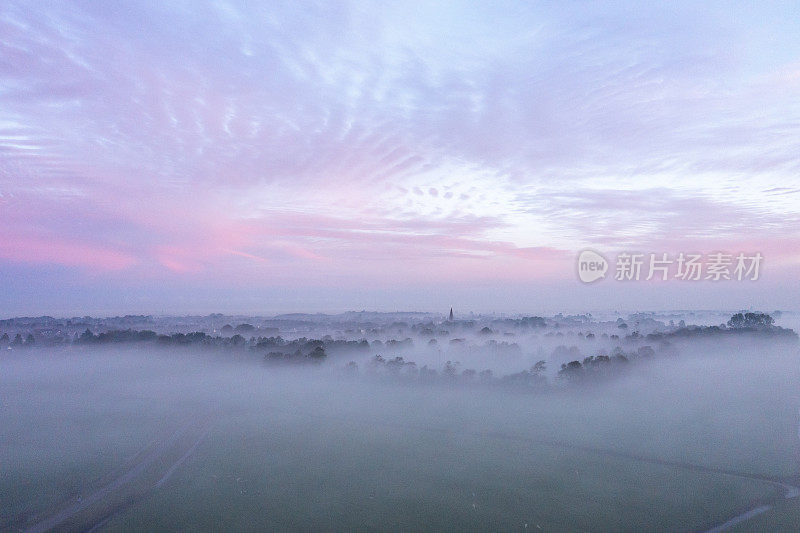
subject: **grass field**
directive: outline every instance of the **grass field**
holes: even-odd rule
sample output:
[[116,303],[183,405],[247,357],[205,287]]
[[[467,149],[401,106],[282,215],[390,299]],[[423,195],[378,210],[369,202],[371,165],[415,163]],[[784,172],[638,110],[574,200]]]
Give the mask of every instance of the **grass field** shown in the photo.
[[[764,502],[774,508],[742,524],[743,530],[770,523],[772,530],[786,530],[798,513],[796,500],[782,501],[782,489],[765,478],[792,476],[796,471],[797,408],[788,381],[753,378],[748,386],[701,388],[685,381],[681,372],[659,368],[588,391],[539,395],[459,387],[415,386],[340,379],[317,372],[284,372],[245,363],[225,364],[208,360],[174,360],[141,356],[95,359],[89,373],[70,356],[25,373],[23,367],[5,364],[2,379],[3,405],[0,433],[2,448],[2,530],[26,529],[59,512],[70,515],[59,527],[72,531],[99,524],[101,530],[293,529],[518,530],[589,531],[693,531],[711,527]],[[725,367],[705,379],[722,382],[737,368]],[[719,469],[740,471],[744,476],[728,475]]]
[[777,489],[769,484],[717,474],[700,473],[636,461],[506,439],[332,421],[317,420],[311,425],[298,425],[289,420],[273,420],[267,428],[240,418],[217,426],[192,461],[163,490],[152,494],[107,524],[110,530],[145,529],[330,529],[334,528],[510,530],[532,528],[555,531],[576,530],[690,530],[732,514],[756,500],[773,498]]

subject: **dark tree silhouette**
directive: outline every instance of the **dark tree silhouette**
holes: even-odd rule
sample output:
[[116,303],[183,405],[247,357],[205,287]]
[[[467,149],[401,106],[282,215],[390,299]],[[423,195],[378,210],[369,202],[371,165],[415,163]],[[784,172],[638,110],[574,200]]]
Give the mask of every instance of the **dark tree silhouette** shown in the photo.
[[749,312],[747,313],[738,313],[733,315],[727,324],[729,328],[740,329],[744,328],[761,329],[768,329],[774,325],[774,319],[768,314],[757,312],[758,313]]
[[318,361],[324,360],[326,356],[325,349],[321,346],[316,346],[309,355],[313,360]]

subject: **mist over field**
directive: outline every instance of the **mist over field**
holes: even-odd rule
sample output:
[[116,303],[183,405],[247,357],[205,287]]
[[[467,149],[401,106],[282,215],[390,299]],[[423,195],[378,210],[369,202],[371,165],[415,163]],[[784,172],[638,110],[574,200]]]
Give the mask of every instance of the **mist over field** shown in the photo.
[[151,0],[42,2],[0,0],[0,532],[410,531],[695,532],[800,532],[800,5],[797,0],[760,2],[304,0]]
[[[440,529],[687,531],[710,529],[753,509],[775,509],[797,496],[800,413],[798,342],[794,332],[775,326],[684,326],[678,314],[643,314],[599,320],[587,316],[442,318],[435,315],[301,315],[236,323],[234,317],[75,319],[52,335],[4,348],[0,357],[0,448],[2,476],[0,528],[10,530],[235,529],[239,530]],[[139,321],[159,331],[113,327]],[[3,323],[19,329],[33,318]],[[210,334],[188,332],[194,325]],[[702,316],[712,325],[717,316]]]

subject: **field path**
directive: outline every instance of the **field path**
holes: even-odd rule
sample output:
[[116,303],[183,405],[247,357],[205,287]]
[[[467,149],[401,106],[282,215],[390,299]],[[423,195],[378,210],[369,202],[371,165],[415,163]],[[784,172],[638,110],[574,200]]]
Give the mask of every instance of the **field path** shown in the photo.
[[[123,487],[137,479],[152,465],[166,453],[181,443],[181,439],[191,437],[192,430],[197,431],[198,427],[197,422],[193,421],[184,424],[174,431],[170,437],[149,447],[127,471],[83,498],[57,512],[46,519],[26,529],[25,533],[39,533],[48,531],[62,524],[90,507],[113,495]],[[154,490],[164,484],[172,475],[194,452],[201,442],[210,432],[213,424],[210,420],[206,420],[199,426],[200,432],[186,451],[178,460],[174,462],[153,486]],[[117,509],[105,515],[102,520],[94,524],[89,524],[84,530],[91,530],[107,520],[119,510]]]

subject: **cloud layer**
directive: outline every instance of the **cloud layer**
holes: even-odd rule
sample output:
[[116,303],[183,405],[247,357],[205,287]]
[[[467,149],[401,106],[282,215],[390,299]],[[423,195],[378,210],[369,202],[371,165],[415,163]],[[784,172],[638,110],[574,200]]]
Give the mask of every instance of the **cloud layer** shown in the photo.
[[[257,6],[242,2],[29,3],[10,1],[0,6],[0,271],[19,280],[19,272],[61,272],[59,280],[76,286],[100,279],[116,284],[148,282],[194,287],[298,288],[312,286],[418,286],[422,283],[543,283],[572,280],[575,252],[585,247],[663,251],[754,248],[773,260],[776,284],[796,278],[800,262],[800,28],[793,5],[743,6],[710,3],[645,7],[641,3],[600,5],[423,3],[273,3]],[[357,297],[341,306],[359,306]]]

